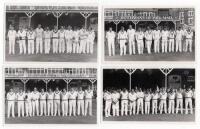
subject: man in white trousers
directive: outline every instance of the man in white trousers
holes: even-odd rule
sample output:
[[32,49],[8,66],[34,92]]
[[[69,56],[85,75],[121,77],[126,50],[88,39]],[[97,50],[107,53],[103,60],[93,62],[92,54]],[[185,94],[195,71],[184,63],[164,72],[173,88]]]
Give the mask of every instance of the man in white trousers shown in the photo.
[[25,94],[23,90],[21,88],[17,94],[16,93],[17,98],[18,108],[18,117],[22,117],[20,116],[24,117],[24,104],[25,100],[24,102],[25,98]]
[[61,26],[60,30],[59,31],[59,53],[64,53],[65,51],[65,31],[64,26]]
[[109,91],[105,90],[107,91],[104,91],[103,98],[105,102],[105,107],[104,111],[105,113],[105,117],[109,117],[112,115],[110,115],[112,100],[112,95]]
[[82,87],[80,87],[78,92],[77,95],[77,113],[78,117],[82,112],[82,116],[84,116],[85,115],[84,110],[84,101],[85,93],[82,89]]
[[35,45],[34,46],[35,42],[35,36],[36,36],[34,31],[33,31],[32,27],[30,27],[27,33],[28,47],[28,54],[34,54],[34,47]]
[[168,113],[170,114],[174,114],[175,109],[174,111],[175,105],[175,95],[176,95],[173,89],[171,89],[171,90],[168,94],[168,101],[169,99],[168,104],[169,104],[168,107]]
[[45,31],[44,32],[44,49],[45,47],[44,52],[45,54],[49,54],[50,52],[51,45],[52,31],[50,31],[49,27],[46,27]]
[[114,30],[113,32],[112,27],[109,27],[109,31],[106,32],[106,38],[108,46],[108,50],[109,56],[114,56],[115,54],[115,35],[116,37]]
[[160,43],[161,33],[159,29],[158,28],[157,26],[156,30],[153,31],[153,35],[154,45],[154,53],[160,53]]
[[176,52],[179,52],[177,51],[182,52],[182,48],[183,44],[182,42],[184,33],[182,29],[181,28],[180,26],[177,31],[176,29]]
[[153,113],[157,114],[158,107],[158,103],[159,95],[157,90],[156,89],[152,95],[152,114],[155,114]]
[[7,118],[10,118],[10,113],[14,119],[15,115],[15,111],[14,113],[15,105],[16,95],[11,87],[10,89],[6,96],[8,105],[7,112]]
[[119,105],[120,93],[116,91],[118,90],[114,90],[112,94],[112,108],[113,116],[119,116]]
[[23,27],[19,27],[18,34],[17,32],[18,38],[20,51],[19,54],[21,55],[22,54],[26,54],[26,42],[27,32],[26,31]]
[[137,95],[135,91],[134,90],[133,88],[129,94],[129,95],[128,99],[129,97],[129,102],[130,108],[129,115],[133,115],[131,114],[135,115],[136,111],[136,105]]
[[69,116],[73,116],[71,115],[76,116],[76,104],[77,92],[73,89],[75,88],[71,88],[70,92],[69,93]]
[[58,40],[59,36],[58,27],[56,26],[54,26],[54,28],[52,32],[52,41],[53,47],[52,45],[53,49],[53,53],[55,54],[56,53],[57,54],[58,53],[58,49],[59,39]]
[[189,48],[189,52],[192,52],[192,48],[193,38],[193,32],[190,27],[189,27],[185,34],[186,40],[186,47],[185,51],[188,52],[188,48]]
[[160,94],[160,105],[159,103],[160,114],[164,113],[163,112],[163,108],[166,115],[167,113],[167,93],[164,88],[162,88]]
[[126,45],[128,38],[127,32],[125,31],[123,26],[122,26],[120,31],[118,33],[118,37],[117,37],[119,45],[120,45],[120,56],[125,55],[126,55],[126,51],[127,47],[126,49],[127,46]]
[[129,96],[127,89],[123,89],[123,91],[121,93],[121,116],[123,116],[125,114],[126,117],[128,114],[128,94]]
[[144,44],[143,37],[144,39],[144,32],[143,34],[141,27],[140,29],[139,27],[138,32],[136,32],[136,38],[137,44],[138,52],[139,56],[141,54],[143,54]]
[[61,102],[62,112],[62,116],[67,116],[68,114],[68,106],[69,94],[66,90],[64,87],[63,92],[61,92],[61,98],[62,104]]
[[[188,110],[190,110],[190,114],[193,114],[193,107],[192,107],[192,96],[193,96],[193,93],[192,90],[190,88],[187,88],[184,93],[184,97],[185,97],[185,114],[188,114]],[[189,109],[188,109],[189,108]]]
[[145,33],[145,40],[148,54],[151,54],[151,47],[153,38],[153,34],[150,28],[151,27],[147,27],[147,29]]
[[73,45],[72,43],[73,49],[73,53],[79,53],[80,46],[79,39],[79,34],[80,30],[79,32],[78,28],[75,27],[74,31],[73,32]]
[[143,105],[144,98],[144,94],[141,88],[140,88],[138,92],[137,90],[137,114],[139,114],[141,108],[141,114],[144,114]]
[[54,92],[54,116],[57,116],[57,113],[59,117],[60,115],[60,104],[61,92],[60,92],[58,87],[57,86]]
[[168,48],[167,50],[168,46],[168,42],[169,32],[167,29],[167,27],[164,27],[164,30],[161,31],[162,45],[162,53],[167,53],[167,52]]
[[32,95],[29,89],[28,89],[26,94],[25,97],[25,103],[26,117],[28,117],[28,116],[32,117],[32,101],[31,103],[32,99]]
[[80,30],[79,37],[80,35],[80,46],[79,53],[81,53],[85,54],[86,52],[86,45],[88,34],[88,33],[84,27]]
[[16,41],[17,33],[14,29],[15,28],[11,25],[10,24],[7,36],[9,45],[9,54],[15,54],[15,45]]
[[90,85],[87,90],[85,92],[85,115],[86,117],[88,111],[89,116],[92,116],[92,101],[93,95],[93,91],[90,87]]
[[196,98],[195,93],[195,88],[192,88],[193,95],[192,98],[193,108],[195,108],[195,103],[196,101],[195,96]]
[[183,92],[181,88],[180,87],[176,93],[176,114],[178,114],[179,109],[182,115],[183,113]]
[[87,43],[86,47],[87,49],[87,54],[93,54],[94,43],[95,37],[95,33],[93,29],[91,28],[93,27],[90,27],[88,32]]
[[44,30],[41,28],[41,24],[38,24],[38,26],[35,30],[36,36],[36,54],[40,53],[41,55],[43,52],[43,34]]
[[36,113],[36,115],[39,116],[39,94],[40,96],[39,92],[38,92],[36,87],[35,87],[33,92],[32,90],[32,103],[33,111],[32,109],[33,113],[33,116],[35,116],[35,111]]
[[175,44],[174,45],[175,39],[175,32],[173,28],[169,31],[169,52],[174,52],[174,48]]
[[43,88],[42,87],[40,94],[40,99],[39,97],[40,103],[40,116],[44,116],[42,115],[46,116],[47,114],[45,113],[47,113],[46,109],[47,109],[46,103],[47,95]]
[[129,50],[129,55],[135,54],[136,53],[135,50],[136,52],[135,47],[135,29],[133,29],[132,25],[129,25],[129,29],[127,31],[128,38]]
[[149,116],[150,112],[150,102],[152,98],[152,95],[151,95],[149,90],[147,90],[145,96],[144,94],[145,107],[145,114],[148,114]]
[[54,115],[53,112],[54,103],[53,102],[54,98],[54,94],[51,88],[50,88],[47,94],[47,105],[48,111],[47,116],[51,116],[49,115],[53,116]]
[[72,53],[72,43],[73,35],[73,31],[71,26],[68,26],[66,31],[65,32],[66,48],[66,52],[68,53]]

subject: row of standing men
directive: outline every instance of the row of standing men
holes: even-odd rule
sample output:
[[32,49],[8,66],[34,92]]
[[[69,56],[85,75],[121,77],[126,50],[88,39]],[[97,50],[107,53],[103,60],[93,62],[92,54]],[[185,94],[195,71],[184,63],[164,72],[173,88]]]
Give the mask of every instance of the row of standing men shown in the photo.
[[49,55],[51,48],[53,53],[69,53],[67,54],[74,53],[93,54],[93,49],[95,37],[95,33],[93,29],[91,27],[87,30],[83,27],[79,29],[75,27],[73,31],[71,26],[68,26],[66,30],[64,26],[61,26],[59,30],[57,26],[54,26],[54,30],[50,30],[49,27],[46,27],[45,30],[42,28],[40,24],[39,24],[37,28],[34,31],[32,27],[31,26],[28,30],[22,27],[20,27],[18,31],[14,30],[14,26],[10,25],[7,36],[9,45],[9,54],[15,54],[15,47],[16,41],[18,42],[19,46],[19,54],[26,54],[28,48],[28,54],[35,54],[43,53],[43,46],[44,48],[44,53]]
[[78,91],[72,88],[68,93],[64,88],[61,92],[58,87],[57,87],[54,92],[50,88],[48,92],[45,92],[42,88],[40,93],[35,87],[32,92],[28,89],[26,93],[21,89],[18,93],[14,93],[13,89],[11,88],[9,92],[7,93],[6,97],[8,106],[7,111],[7,117],[9,118],[11,114],[13,118],[14,116],[15,118],[15,102],[17,102],[17,105],[18,117],[24,117],[26,112],[26,117],[31,117],[36,115],[39,116],[56,116],[56,115],[60,116],[62,111],[62,116],[77,116],[75,115],[81,116],[79,115],[86,116],[89,112],[89,116],[92,116],[92,106],[93,92],[94,91],[89,88],[87,90],[83,91],[81,87]]
[[[105,113],[105,117],[107,117],[111,116],[111,106],[112,108],[112,115],[115,116],[119,116],[119,110],[121,110],[121,116],[128,115],[128,106],[129,108],[129,115],[132,115],[139,114],[140,110],[142,115],[143,114],[145,109],[145,114],[150,114],[150,110],[153,114],[157,114],[159,109],[161,115],[164,111],[165,114],[169,113],[170,114],[174,114],[175,112],[176,111],[176,115],[179,111],[183,114],[183,99],[185,102],[185,115],[186,113],[187,115],[190,108],[190,113],[193,114],[193,108],[192,99],[195,99],[195,91],[189,88],[185,90],[181,89],[176,90],[172,89],[171,89],[167,91],[163,88],[159,89],[161,90],[156,90],[152,92],[149,89],[145,91],[140,90],[142,89],[136,90],[133,89],[129,92],[125,89],[121,91],[117,90],[113,90],[113,91],[108,90],[104,91],[104,95],[105,107],[104,109]],[[120,103],[121,101],[121,106],[119,105]],[[167,103],[168,101],[168,105],[167,107]]]
[[120,51],[120,55],[126,55],[127,53],[127,47],[128,45],[130,55],[135,54],[136,54],[136,46],[137,48],[138,54],[143,54],[144,52],[144,45],[147,49],[147,53],[149,54],[153,53],[151,52],[152,44],[153,44],[154,53],[160,53],[160,44],[161,46],[162,53],[175,52],[183,52],[181,51],[188,52],[188,48],[190,53],[191,51],[192,53],[193,33],[195,33],[191,30],[190,26],[187,30],[180,29],[182,28],[180,27],[175,31],[173,28],[169,30],[168,31],[166,26],[163,30],[161,30],[157,28],[153,31],[149,26],[144,33],[140,27],[137,32],[133,27],[132,29],[132,25],[129,25],[129,29],[126,31],[123,26],[122,26],[120,31],[116,34],[112,29],[112,27],[110,27],[108,31],[106,33],[106,40],[108,47],[108,52],[109,56],[114,56],[115,54],[115,48],[116,42],[119,43]]

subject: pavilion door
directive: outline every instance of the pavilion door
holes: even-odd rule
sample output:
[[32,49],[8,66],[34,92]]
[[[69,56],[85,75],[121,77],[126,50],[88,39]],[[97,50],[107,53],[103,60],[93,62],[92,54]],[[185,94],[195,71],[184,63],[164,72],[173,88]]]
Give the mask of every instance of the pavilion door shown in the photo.
[[171,88],[176,89],[181,88],[182,83],[181,85],[182,80],[180,75],[169,75],[168,78],[168,88]]
[[28,27],[29,25],[29,18],[27,17],[20,17],[19,20],[19,28],[20,26],[23,27]]

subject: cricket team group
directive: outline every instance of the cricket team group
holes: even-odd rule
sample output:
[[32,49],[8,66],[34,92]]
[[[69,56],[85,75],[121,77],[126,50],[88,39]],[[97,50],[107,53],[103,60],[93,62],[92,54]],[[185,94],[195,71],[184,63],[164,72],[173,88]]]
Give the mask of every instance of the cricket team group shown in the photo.
[[59,30],[57,26],[55,26],[51,31],[49,27],[45,27],[45,29],[42,28],[41,24],[39,24],[37,28],[33,29],[32,27],[26,28],[22,26],[20,26],[18,31],[15,30],[13,25],[10,25],[9,28],[7,35],[8,42],[9,46],[9,54],[15,54],[16,46],[17,44],[19,51],[20,55],[29,53],[28,54],[28,55],[35,54],[42,54],[44,51],[44,54],[50,54],[51,51],[54,54],[65,53],[69,54],[73,53],[84,54],[93,54],[93,50],[95,37],[95,31],[90,26],[88,30],[84,27],[80,28],[76,27],[72,28],[71,26],[66,26],[68,27],[61,26]]
[[109,117],[112,115],[113,117],[118,116],[123,116],[143,114],[164,114],[175,114],[173,113],[189,114],[187,113],[193,114],[193,109],[195,102],[195,89],[190,88],[182,89],[181,88],[177,90],[176,89],[172,89],[160,88],[159,90],[158,86],[155,90],[147,89],[148,90],[143,90],[140,88],[136,88],[129,91],[126,89],[121,90],[119,89],[107,89],[105,90],[103,95],[104,103],[104,112],[105,117]]
[[126,31],[123,25],[118,33],[117,33],[113,31],[112,27],[109,27],[109,29],[106,33],[106,41],[108,48],[108,55],[111,56],[115,56],[116,52],[117,44],[119,44],[120,52],[120,56],[128,54],[127,51],[128,48],[129,55],[134,55],[138,53],[139,55],[144,53],[145,49],[147,49],[147,54],[151,54],[152,52],[152,47],[154,53],[160,53],[160,50],[162,53],[185,52],[192,52],[192,46],[193,42],[194,34],[193,30],[189,27],[187,29],[183,29],[179,26],[177,30],[174,30],[174,28],[167,29],[170,28],[166,26],[162,27],[164,29],[160,29],[161,27],[154,29],[154,30],[148,26],[145,30],[140,27],[139,27],[137,31],[133,29],[132,25],[129,25],[129,27]]
[[[93,91],[89,86],[87,90],[82,90],[82,87],[78,88],[80,89],[72,88],[68,92],[65,88],[60,91],[58,87],[56,87],[54,92],[50,87],[46,93],[44,89],[43,89],[39,92],[36,87],[35,87],[33,91],[31,92],[28,88],[27,92],[26,92],[21,89],[20,88],[19,92],[15,93],[14,89],[10,88],[9,93],[8,91],[6,95],[7,107],[7,118],[10,118],[10,116],[14,118],[16,113],[15,111],[17,111],[17,113],[18,117],[22,117],[45,116],[78,116],[92,116],[92,107]],[[14,105],[17,104],[17,107]],[[14,109],[16,108],[17,110]]]

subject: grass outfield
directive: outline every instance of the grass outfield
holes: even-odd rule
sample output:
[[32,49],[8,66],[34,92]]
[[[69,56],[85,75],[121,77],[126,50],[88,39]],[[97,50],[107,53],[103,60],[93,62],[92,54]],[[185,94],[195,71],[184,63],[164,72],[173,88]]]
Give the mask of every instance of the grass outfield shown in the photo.
[[[9,55],[8,53],[9,49],[8,40],[6,43],[6,49],[5,60],[8,61],[35,61],[52,62],[96,62],[97,60],[97,43],[94,44],[94,53],[92,54],[66,54],[68,53],[60,54],[54,54],[52,53],[52,49],[51,47],[50,54],[39,54],[27,55],[29,54],[23,55],[19,55],[19,46],[17,42],[15,45],[15,55]],[[44,46],[43,48],[43,53],[44,51]]]
[[[97,109],[96,100],[93,100],[92,110],[93,114],[93,116],[70,116],[72,117],[67,116],[63,117],[61,116],[42,116],[26,117],[21,118],[23,117],[18,118],[16,113],[15,116],[17,117],[13,118],[11,116],[8,120],[7,115],[6,113],[5,116],[5,124],[96,124],[97,122]],[[17,112],[17,108],[15,108],[15,112]],[[7,109],[6,107],[5,109]],[[6,112],[7,114],[7,111]]]
[[184,114],[177,114],[179,115],[175,114],[155,114],[143,115],[139,114],[141,115],[124,116],[118,116],[112,117],[114,116],[108,117],[103,117],[103,120],[106,121],[163,121],[176,122],[180,121],[185,122],[194,122],[195,120],[195,114],[186,114],[188,115]]

